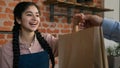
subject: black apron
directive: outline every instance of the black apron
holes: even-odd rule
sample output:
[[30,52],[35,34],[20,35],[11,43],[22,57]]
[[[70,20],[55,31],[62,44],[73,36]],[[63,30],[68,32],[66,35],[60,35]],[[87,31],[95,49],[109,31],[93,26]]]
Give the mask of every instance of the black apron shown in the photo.
[[19,66],[19,68],[49,68],[49,57],[47,52],[45,51],[43,51],[41,52],[29,54],[20,55]]

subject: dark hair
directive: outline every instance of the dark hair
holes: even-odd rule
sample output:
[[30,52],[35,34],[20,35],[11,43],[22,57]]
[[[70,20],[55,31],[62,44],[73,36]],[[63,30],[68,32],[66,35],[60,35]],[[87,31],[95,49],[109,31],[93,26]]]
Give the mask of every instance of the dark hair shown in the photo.
[[[17,19],[21,19],[22,14],[28,7],[33,5],[34,6],[38,9],[40,15],[39,7],[34,3],[32,2],[21,2],[17,4],[14,10],[14,17],[15,21],[14,22],[14,26],[12,30],[13,34],[13,38],[12,42],[13,46],[13,68],[18,68],[19,58],[20,54],[19,41],[19,36],[20,24],[17,24],[19,23],[15,20]],[[52,49],[47,42],[36,29],[35,33],[39,42],[44,50],[46,50],[48,53],[52,63],[52,68],[54,68],[55,63],[54,58],[54,56],[52,52]]]

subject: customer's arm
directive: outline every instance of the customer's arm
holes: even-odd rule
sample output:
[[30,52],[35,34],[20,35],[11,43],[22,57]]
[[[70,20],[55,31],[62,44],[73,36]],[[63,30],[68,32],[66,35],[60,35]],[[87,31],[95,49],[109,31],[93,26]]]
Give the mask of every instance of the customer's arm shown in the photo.
[[117,42],[120,42],[120,22],[115,21],[110,19],[105,19],[107,18],[103,19],[103,23],[102,24],[104,37],[108,39],[113,40]]

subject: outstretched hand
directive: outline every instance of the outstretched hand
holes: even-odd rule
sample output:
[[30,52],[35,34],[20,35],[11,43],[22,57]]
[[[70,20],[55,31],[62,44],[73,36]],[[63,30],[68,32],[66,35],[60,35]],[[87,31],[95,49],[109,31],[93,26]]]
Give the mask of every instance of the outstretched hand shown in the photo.
[[101,26],[103,19],[103,18],[96,15],[92,15],[88,14],[86,15],[82,13],[78,13],[80,14],[76,14],[74,15],[72,23],[73,23],[73,31],[75,31],[77,27],[77,32],[79,28],[79,30],[82,29],[83,29],[95,26]]

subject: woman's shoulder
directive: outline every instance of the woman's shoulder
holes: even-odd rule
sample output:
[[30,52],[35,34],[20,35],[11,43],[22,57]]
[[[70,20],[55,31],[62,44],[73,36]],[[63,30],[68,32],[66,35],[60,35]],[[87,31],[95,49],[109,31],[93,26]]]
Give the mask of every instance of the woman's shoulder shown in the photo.
[[10,39],[9,41],[2,45],[1,44],[1,49],[5,51],[11,51],[12,49],[12,41]]
[[2,44],[1,51],[1,59],[5,60],[3,63],[7,61],[8,63],[10,61],[11,63],[11,61],[13,58],[12,59],[13,55],[12,43],[13,42],[9,41],[8,42],[3,45]]

